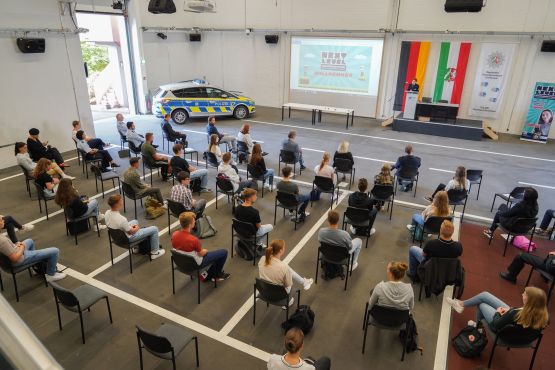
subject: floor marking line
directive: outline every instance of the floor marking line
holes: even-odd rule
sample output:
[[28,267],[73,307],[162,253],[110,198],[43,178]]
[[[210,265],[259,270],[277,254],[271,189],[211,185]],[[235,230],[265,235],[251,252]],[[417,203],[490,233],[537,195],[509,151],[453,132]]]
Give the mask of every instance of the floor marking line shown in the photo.
[[[0,179],[0,182],[8,180],[13,178],[18,177],[23,175],[23,172],[13,175]],[[79,157],[73,157],[66,160],[64,161],[67,162],[77,159]]]
[[453,173],[456,171],[441,169],[435,168],[431,168],[430,166],[429,170],[442,172],[449,173]]
[[[387,160],[384,160],[373,158],[358,156],[353,156],[353,158],[366,160],[371,161],[373,161],[383,163],[395,163],[395,162]],[[302,150],[312,151],[315,152],[323,153],[326,151],[322,150],[315,149],[304,147],[302,147]]]
[[520,181],[517,183],[524,185],[539,187],[544,188],[551,189],[555,189],[555,186],[541,185],[532,183],[524,182],[520,182]]

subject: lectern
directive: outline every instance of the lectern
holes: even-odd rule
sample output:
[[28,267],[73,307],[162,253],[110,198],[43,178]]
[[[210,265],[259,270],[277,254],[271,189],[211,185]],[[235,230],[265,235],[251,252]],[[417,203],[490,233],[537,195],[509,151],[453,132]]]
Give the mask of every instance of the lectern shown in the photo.
[[411,119],[415,119],[416,106],[418,101],[418,92],[408,91],[406,91],[406,95],[404,109],[403,118]]

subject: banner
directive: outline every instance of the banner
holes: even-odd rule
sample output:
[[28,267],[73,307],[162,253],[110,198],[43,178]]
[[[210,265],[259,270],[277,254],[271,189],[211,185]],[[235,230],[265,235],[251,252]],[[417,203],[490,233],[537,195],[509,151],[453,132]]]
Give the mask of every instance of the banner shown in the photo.
[[508,72],[509,72],[516,46],[514,43],[482,43],[481,48],[480,57],[476,73],[469,111],[469,115],[474,116],[488,118],[495,118],[498,116],[501,99],[504,92]]
[[522,132],[521,137],[522,140],[526,140],[545,143],[547,140],[555,111],[555,83],[549,83],[537,82],[534,91],[531,101],[530,106]]
[[424,89],[424,82],[430,47],[431,42],[407,41],[403,41],[401,47],[395,98],[394,105],[394,110],[400,111],[404,111],[404,106],[407,86],[411,83],[412,79],[415,78],[420,86],[419,95],[419,100],[421,99]]
[[442,42],[440,52],[433,98],[433,102],[445,102],[453,104],[458,104],[460,103],[471,46],[471,43],[451,42]]

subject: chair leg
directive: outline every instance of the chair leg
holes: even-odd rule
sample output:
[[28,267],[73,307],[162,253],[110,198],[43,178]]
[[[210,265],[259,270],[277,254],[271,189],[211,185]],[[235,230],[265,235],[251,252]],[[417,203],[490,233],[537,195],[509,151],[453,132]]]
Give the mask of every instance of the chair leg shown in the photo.
[[253,294],[253,326],[255,325],[256,313],[256,285],[254,285]]
[[507,248],[508,248],[508,245],[511,234],[509,232],[507,235],[507,239],[506,239],[503,253],[503,257],[505,257]]
[[194,338],[195,344],[196,363],[196,366],[199,367],[200,365],[199,359],[198,342],[198,337],[195,336]]
[[16,274],[14,273],[12,273],[12,275],[14,286],[16,297],[16,301],[19,302],[19,296],[17,284],[16,278]]
[[319,268],[319,264],[320,258],[319,251],[317,251],[317,257],[316,270],[315,277],[314,281],[316,285],[317,284]]
[[497,335],[496,337],[490,355],[488,362],[488,369],[491,368],[491,365],[493,358],[497,343]]
[[493,209],[497,195],[496,193],[494,196],[494,197],[491,207],[490,212],[494,211],[493,210]]
[[62,327],[61,316],[60,312],[59,303],[57,298],[55,295],[55,300],[57,312],[58,321],[59,325],[59,330],[62,331]]
[[81,330],[82,339],[82,343],[85,344],[84,324],[83,321],[82,312],[79,308],[79,314]]
[[197,304],[200,304],[200,274],[198,269],[197,272]]
[[110,322],[112,325],[113,321],[112,316],[111,309],[109,301],[109,298],[107,297],[105,297],[107,306],[108,313],[109,315]]
[[481,185],[482,179],[480,179],[480,182],[478,184],[479,188],[478,186],[478,191],[476,200],[478,200],[480,192]]
[[[362,352],[364,355],[366,342],[368,329],[368,324],[369,323],[365,322],[364,329],[363,341]],[[365,315],[368,315],[368,313],[365,313]]]

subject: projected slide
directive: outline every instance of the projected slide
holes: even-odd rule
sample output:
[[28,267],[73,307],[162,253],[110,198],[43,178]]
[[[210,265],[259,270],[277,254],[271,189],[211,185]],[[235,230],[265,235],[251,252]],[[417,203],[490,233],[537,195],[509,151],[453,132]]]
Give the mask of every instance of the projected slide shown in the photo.
[[359,94],[377,96],[380,72],[383,44],[383,40],[361,39],[324,38],[301,37],[293,37],[291,43],[290,89],[322,91],[336,93]]

